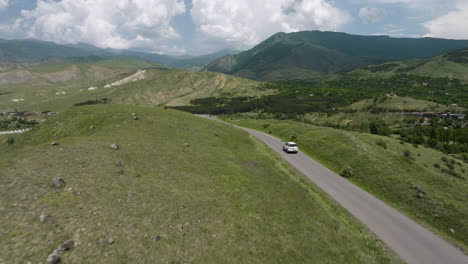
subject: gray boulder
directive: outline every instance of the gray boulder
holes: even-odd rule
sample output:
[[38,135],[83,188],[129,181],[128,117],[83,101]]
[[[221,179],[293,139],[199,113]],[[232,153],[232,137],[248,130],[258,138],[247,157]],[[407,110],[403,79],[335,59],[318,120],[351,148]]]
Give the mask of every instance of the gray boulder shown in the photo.
[[413,184],[411,187],[411,188],[416,190],[421,193],[426,194],[425,190],[421,187],[419,185]]
[[70,241],[67,241],[60,245],[59,248],[62,251],[66,251],[70,250],[74,248],[76,244],[75,243],[73,240],[68,240]]
[[61,262],[60,252],[56,249],[57,250],[54,250],[52,254],[49,255],[45,263],[48,264],[57,264]]
[[41,223],[43,223],[49,221],[51,218],[51,216],[45,212],[41,213],[41,214],[39,218]]
[[119,148],[120,148],[118,144],[114,143],[113,145],[112,143],[110,147],[114,150],[119,150]]
[[55,187],[60,188],[66,185],[66,182],[64,181],[65,180],[59,177],[55,177],[57,178],[54,178],[53,183]]

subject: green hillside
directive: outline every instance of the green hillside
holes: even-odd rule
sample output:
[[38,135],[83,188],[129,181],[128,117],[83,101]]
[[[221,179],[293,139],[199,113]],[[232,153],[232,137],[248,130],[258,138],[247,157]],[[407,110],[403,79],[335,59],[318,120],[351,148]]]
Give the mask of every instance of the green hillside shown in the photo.
[[378,120],[392,127],[399,127],[407,125],[408,122],[414,123],[422,119],[416,116],[404,115],[401,113],[410,111],[423,112],[444,112],[449,111],[455,113],[461,113],[467,110],[462,107],[453,107],[429,101],[421,100],[408,97],[388,96],[375,98],[362,100],[345,107],[339,108],[336,113],[329,115],[321,115],[317,113],[309,113],[304,116],[304,120],[309,121],[315,125],[338,126],[350,129],[359,130],[364,127],[368,128],[370,122]]
[[424,60],[401,61],[378,65],[374,65],[359,69],[353,71],[349,74],[361,77],[368,77],[372,78],[379,77],[387,78],[402,73],[439,78],[448,78],[459,79],[468,82],[468,48],[464,49],[458,50],[428,59]]
[[[106,98],[110,99],[115,103],[138,105],[172,105],[189,104],[192,99],[214,96],[260,96],[274,93],[275,89],[266,89],[258,82],[217,73],[209,72],[195,72],[173,69],[149,69],[142,71],[129,70],[134,67],[147,67],[146,62],[123,60],[105,60],[93,64],[65,65],[58,64],[42,65],[39,69],[17,72],[13,77],[21,81],[29,80],[25,83],[8,84],[0,85],[0,104],[3,110],[11,110],[16,109],[34,111],[54,110],[59,111],[66,109],[75,104],[91,100]],[[33,73],[38,78],[25,74],[19,74],[24,72]],[[60,68],[65,69],[55,72],[46,71],[54,71]],[[116,82],[120,84],[109,87]]]
[[457,49],[468,47],[468,41],[425,38],[420,39],[398,38],[392,38],[385,36],[359,36],[333,32],[307,31],[309,32],[283,33],[278,33],[251,49],[236,55],[227,56],[213,62],[205,68],[207,70],[221,72],[251,79],[272,81],[315,77],[320,75],[348,71],[362,66],[392,61],[414,59],[424,59]]
[[[0,236],[1,261],[8,263],[43,263],[49,254],[66,241],[73,240],[75,248],[61,253],[63,263],[309,263],[399,263],[394,256],[347,213],[306,179],[291,169],[272,151],[240,130],[180,112],[150,107],[114,105],[74,107],[54,117],[25,134],[10,137],[0,136],[0,210],[2,217]],[[53,179],[61,177],[66,185],[55,185]],[[118,144],[118,150],[112,149],[110,144]],[[133,112],[140,118],[136,121],[132,119]],[[50,145],[54,140],[60,145]]]
[[[291,121],[267,120],[229,120],[230,122],[270,133],[286,141],[293,138],[298,144],[300,149],[335,172],[341,173],[345,165],[351,166],[354,175],[348,179],[382,200],[435,230],[456,243],[465,250],[468,248],[468,225],[466,221],[468,214],[466,190],[468,189],[468,165],[461,160],[444,154],[438,151],[421,146],[417,147],[407,144],[402,144],[396,139],[368,134],[323,127],[319,127]],[[422,196],[418,196],[418,191],[413,185],[418,185],[424,192]],[[462,178],[451,176],[450,171],[457,172]]]

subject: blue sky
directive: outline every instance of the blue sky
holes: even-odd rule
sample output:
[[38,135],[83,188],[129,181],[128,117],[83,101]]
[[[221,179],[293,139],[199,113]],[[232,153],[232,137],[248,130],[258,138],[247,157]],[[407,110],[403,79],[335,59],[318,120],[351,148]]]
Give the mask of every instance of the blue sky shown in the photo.
[[225,48],[248,49],[277,32],[290,32],[306,30],[322,30],[346,32],[351,34],[368,35],[387,35],[397,37],[421,37],[425,36],[468,40],[468,0],[0,0],[0,38],[11,39],[33,38],[61,43],[72,43],[83,42],[102,47],[139,50],[150,52],[180,55],[185,54],[200,54],[212,52]]

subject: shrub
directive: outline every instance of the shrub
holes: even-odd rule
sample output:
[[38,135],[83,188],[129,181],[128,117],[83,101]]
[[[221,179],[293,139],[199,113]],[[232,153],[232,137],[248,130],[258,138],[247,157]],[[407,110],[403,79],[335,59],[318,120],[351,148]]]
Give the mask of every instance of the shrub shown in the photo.
[[454,165],[453,165],[449,163],[444,164],[451,170],[454,170]]
[[442,157],[441,159],[444,163],[448,163],[448,159],[446,157]]
[[457,162],[453,159],[451,159],[450,162],[451,164],[455,164]]
[[341,176],[346,177],[352,177],[354,174],[351,166],[347,165],[345,165],[342,170],[340,174]]
[[377,145],[383,147],[385,149],[387,149],[387,145],[385,141],[382,139],[378,139],[376,142]]
[[7,139],[6,143],[10,145],[13,144],[14,144],[15,141],[13,137],[12,139],[11,137]]
[[405,150],[403,153],[404,156],[408,158],[409,158],[413,155],[412,154],[409,150]]
[[265,124],[263,127],[266,129],[267,128],[271,125],[269,124]]
[[433,166],[438,169],[442,168],[441,167],[440,164],[436,163],[433,165]]
[[291,136],[290,141],[294,141],[293,142],[297,140],[297,135],[295,134]]
[[458,173],[454,171],[445,169],[442,170],[442,171],[447,174],[454,177],[461,179],[465,180],[463,179],[466,179]]

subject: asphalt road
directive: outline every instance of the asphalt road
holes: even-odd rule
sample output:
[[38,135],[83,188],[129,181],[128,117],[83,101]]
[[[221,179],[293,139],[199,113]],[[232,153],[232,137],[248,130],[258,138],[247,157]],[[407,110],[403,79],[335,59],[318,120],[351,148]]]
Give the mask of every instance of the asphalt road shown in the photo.
[[[267,134],[251,129],[235,126],[246,131],[265,143],[329,195],[354,216],[364,224],[403,259],[409,264],[468,264],[468,256],[464,255],[461,251],[411,219],[335,173],[317,162],[301,152],[297,154],[287,154],[281,150],[283,142],[279,139]],[[222,122],[213,118],[203,116],[206,118]]]

